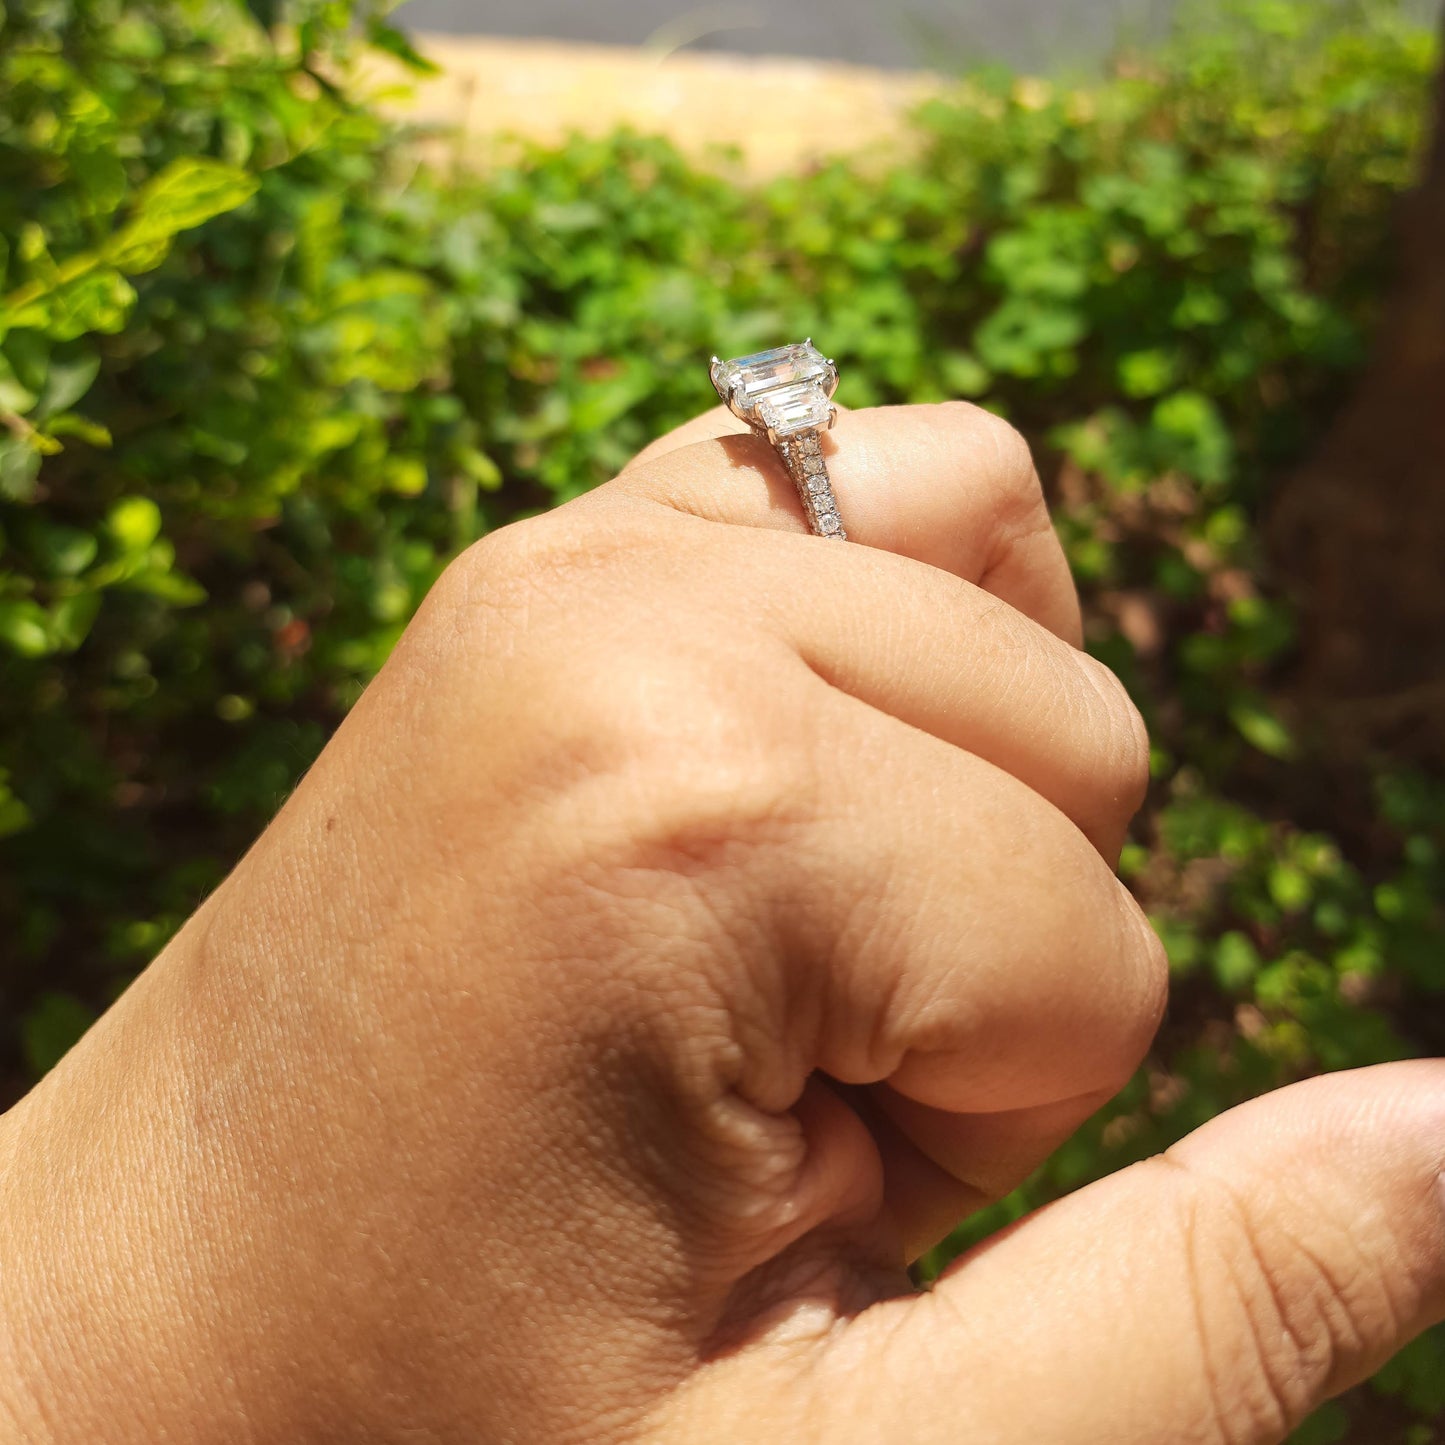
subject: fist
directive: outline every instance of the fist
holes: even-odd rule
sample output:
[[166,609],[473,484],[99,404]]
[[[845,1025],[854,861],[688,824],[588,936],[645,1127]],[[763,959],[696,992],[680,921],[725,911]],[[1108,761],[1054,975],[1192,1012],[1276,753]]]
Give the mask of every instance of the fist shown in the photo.
[[[1163,951],[1111,866],[1147,779],[1147,739],[1120,684],[1078,648],[1078,608],[1025,446],[1004,424],[968,406],[845,413],[827,442],[838,501],[857,546],[809,536],[790,482],[766,445],[716,413],[656,446],[607,488],[487,538],[448,570],[376,681],[276,821],[160,960],[24,1108],[58,1178],[97,1147],[118,1189],[45,1202],[44,1290],[53,1312],[31,1347],[32,1409],[57,1438],[156,1439],[520,1441],[1001,1439],[1015,1409],[1020,1439],[1173,1440],[1142,1404],[1103,1431],[1080,1385],[1067,1408],[982,1380],[963,1425],[946,1415],[897,1418],[927,1349],[977,1358],[981,1327],[1028,1334],[1018,1301],[1066,1257],[1061,1279],[1089,1278],[1087,1238],[1134,1249],[1123,1211],[1089,1230],[1032,1223],[928,1299],[911,1299],[905,1266],[969,1212],[1015,1186],[1129,1077],[1147,1048],[1166,998]],[[1262,1345],[1247,1408],[1267,1433],[1372,1358],[1372,1344],[1287,1392]],[[1049,1338],[1016,1348],[1084,1379],[1093,1337],[1056,1305]],[[1184,1266],[1154,1283],[1162,1332],[1187,1330],[1209,1288]],[[95,1313],[131,1324],[84,1360],[53,1361],[63,1324]],[[1219,1420],[1215,1369],[1167,1376],[1176,1417]],[[1436,1306],[1439,1281],[1422,1277],[1410,1309],[1390,1293],[1390,1339]],[[1205,1190],[1203,1236],[1254,1248]],[[1154,1204],[1174,1223],[1192,1194],[1164,1165]],[[1304,1326],[1261,1274],[1290,1342]],[[968,1279],[979,1324],[951,1319]],[[1253,1292],[1220,1337],[1255,1320]],[[1176,1263],[1177,1230],[1153,1226]],[[1420,1239],[1445,1231],[1419,1208]]]

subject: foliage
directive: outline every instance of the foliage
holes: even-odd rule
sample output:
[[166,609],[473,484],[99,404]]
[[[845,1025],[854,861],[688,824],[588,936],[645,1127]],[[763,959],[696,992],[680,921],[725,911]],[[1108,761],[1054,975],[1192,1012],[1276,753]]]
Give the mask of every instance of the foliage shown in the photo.
[[[170,934],[254,836],[370,677],[446,558],[483,531],[604,481],[645,441],[709,403],[698,359],[813,333],[841,360],[850,404],[969,396],[1015,419],[1034,443],[1087,606],[1091,646],[1129,681],[1155,736],[1155,788],[1123,863],[1167,941],[1178,984],[1170,1019],[1149,1068],[1020,1194],[959,1232],[930,1268],[1006,1217],[1158,1147],[1235,1101],[1310,1072],[1445,1048],[1445,785],[1378,758],[1356,789],[1318,791],[1308,728],[1279,687],[1295,624],[1271,590],[1256,530],[1272,484],[1304,451],[1358,368],[1389,270],[1392,211],[1417,166],[1434,46],[1389,0],[1336,13],[1303,0],[1264,0],[1158,54],[1124,57],[1105,82],[1075,89],[1001,75],[975,77],[919,115],[919,153],[873,174],[840,163],[760,188],[688,165],[664,143],[630,136],[526,150],[486,176],[440,179],[351,91],[349,7],[317,1],[285,12],[174,0],[13,0],[0,22],[0,1012],[13,1093],[49,1065]],[[1438,1333],[1378,1378],[1405,1418],[1440,1409]],[[406,43],[370,12],[364,33],[405,62]],[[1312,1423],[1313,1439],[1338,1438],[1339,1412]]]

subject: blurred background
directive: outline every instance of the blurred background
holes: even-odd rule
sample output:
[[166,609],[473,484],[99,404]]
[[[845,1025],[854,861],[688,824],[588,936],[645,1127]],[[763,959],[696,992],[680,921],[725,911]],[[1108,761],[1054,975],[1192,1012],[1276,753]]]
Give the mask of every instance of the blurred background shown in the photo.
[[582,0],[409,0],[396,13],[396,21],[412,30],[519,37],[544,37],[575,41],[767,55],[797,55],[889,67],[918,67],[995,60],[1025,67],[1094,64],[1121,40],[1143,40],[1165,34],[1177,0],[932,0],[722,0],[696,5],[684,0],[608,0],[603,5]]
[[[993,62],[1054,71],[1095,67],[1121,44],[1151,43],[1167,35],[1176,16],[1191,0],[937,0],[717,0],[701,4],[677,0],[410,0],[395,11],[395,22],[412,31],[568,40],[640,47],[823,58],[879,67],[953,67]],[[1415,14],[1425,18],[1439,9],[1438,0],[1410,0]]]
[[[491,528],[556,505],[609,478],[650,438],[712,403],[704,361],[812,334],[840,361],[847,404],[967,397],[1010,418],[1031,441],[1086,608],[1088,647],[1122,674],[1152,729],[1154,783],[1121,865],[1167,943],[1176,985],[1154,1054],[1127,1090],[1013,1198],[962,1227],[922,1274],[1009,1218],[1167,1144],[1224,1108],[1307,1074],[1445,1049],[1445,110],[1439,5],[1399,0],[1242,0],[1129,7],[1079,0],[924,0],[902,7],[833,0],[718,5],[413,2],[395,15],[360,0],[13,0],[0,14],[0,1105],[19,1097],[143,968],[262,828],[358,696],[449,557]],[[1445,1336],[1438,1330],[1299,1430],[1296,1445],[1430,1445],[1445,1438]]]

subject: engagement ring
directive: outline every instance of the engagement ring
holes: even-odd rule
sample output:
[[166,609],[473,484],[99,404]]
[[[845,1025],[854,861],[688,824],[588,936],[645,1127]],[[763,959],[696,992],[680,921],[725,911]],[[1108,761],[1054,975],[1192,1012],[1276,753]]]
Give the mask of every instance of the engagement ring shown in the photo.
[[846,540],[821,447],[821,433],[833,427],[838,413],[831,400],[839,382],[835,364],[814,348],[810,340],[726,361],[713,357],[709,374],[716,392],[733,414],[770,442],[786,467],[798,491],[810,529],[817,535]]

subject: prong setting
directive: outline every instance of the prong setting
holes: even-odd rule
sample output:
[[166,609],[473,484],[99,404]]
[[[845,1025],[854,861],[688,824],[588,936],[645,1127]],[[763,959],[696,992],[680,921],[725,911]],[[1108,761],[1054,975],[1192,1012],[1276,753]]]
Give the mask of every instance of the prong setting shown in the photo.
[[780,436],[827,426],[827,404],[838,384],[836,367],[806,341],[726,361],[715,360],[709,370],[714,389],[734,415],[759,431],[770,431]]
[[847,539],[836,505],[820,445],[820,434],[835,427],[840,409],[830,403],[839,383],[836,362],[820,353],[808,340],[730,360],[711,359],[710,376],[715,391],[731,413],[768,440],[785,464],[797,488],[810,529],[818,536]]

